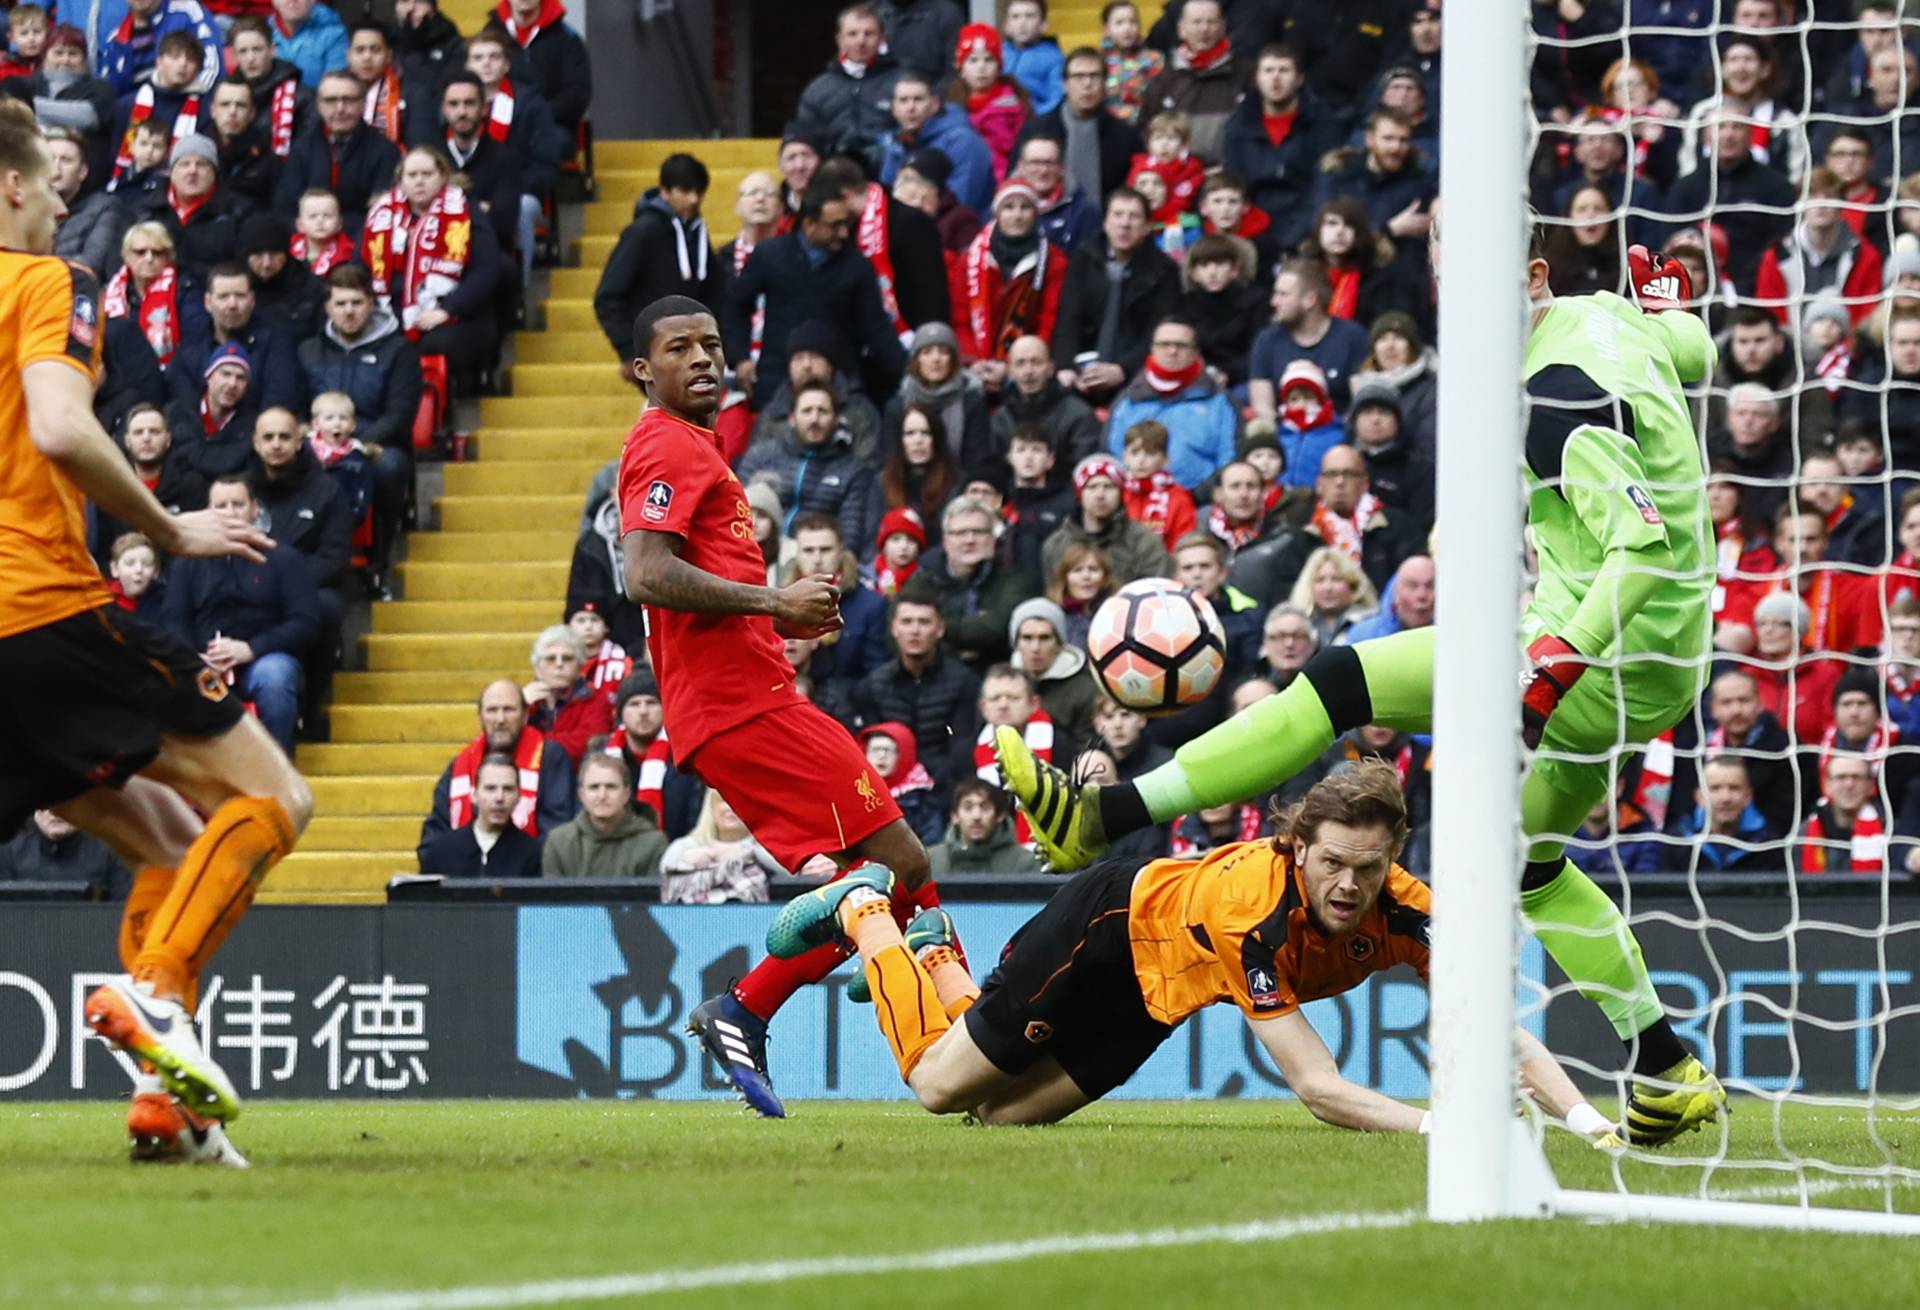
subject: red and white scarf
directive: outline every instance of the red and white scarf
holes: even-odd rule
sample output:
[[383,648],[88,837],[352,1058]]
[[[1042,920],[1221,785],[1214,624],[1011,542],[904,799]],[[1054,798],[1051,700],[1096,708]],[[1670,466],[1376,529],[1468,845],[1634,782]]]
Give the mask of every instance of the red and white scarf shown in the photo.
[[1822,813],[1830,807],[1824,802],[1807,821],[1803,832],[1806,840],[1801,852],[1801,871],[1815,873],[1842,870],[1863,873],[1882,873],[1886,869],[1887,831],[1877,807],[1870,803],[1864,805],[1856,816],[1845,852],[1833,849],[1825,843],[1833,841]]
[[1849,380],[1853,355],[1850,338],[1844,337],[1823,354],[1815,366],[1814,371],[1825,383],[1830,396],[1837,397],[1843,383]]
[[[150,82],[139,87],[130,111],[128,124],[120,143],[107,190],[112,191],[132,171],[134,138],[140,125],[152,117],[156,103],[156,91]],[[188,95],[172,124],[169,155],[172,147],[197,130],[200,99],[199,95]]]
[[[514,751],[514,762],[518,772],[519,796],[512,814],[512,824],[530,836],[539,836],[537,813],[541,767],[546,738],[538,729],[528,728],[523,731]],[[489,752],[486,737],[482,734],[469,743],[455,758],[452,765],[449,787],[449,823],[454,830],[468,826],[474,819],[473,798],[478,769]]]
[[897,299],[887,220],[889,195],[878,183],[869,183],[857,235],[857,244],[861,254],[869,260],[878,279],[883,305],[903,342],[912,335],[912,325],[906,324]]
[[[1236,833],[1229,841],[1238,843],[1256,840],[1260,835],[1263,824],[1262,812],[1257,804],[1247,802],[1239,805],[1234,816]],[[1173,830],[1169,854],[1176,859],[1194,858],[1204,853],[1204,849],[1184,832],[1186,825],[1178,823]]]
[[1664,829],[1669,808],[1676,758],[1673,730],[1669,729],[1646,743],[1641,760],[1639,776],[1630,801],[1655,829]]
[[[354,243],[344,232],[340,232],[321,246],[310,264],[311,272],[317,277],[324,277],[336,266],[352,259],[354,254]],[[308,263],[309,242],[305,235],[296,232],[290,239],[288,253],[293,259]]]
[[[1049,715],[1037,702],[1031,716],[1022,731],[1023,738],[1035,758],[1052,762],[1055,740],[1055,730]],[[976,740],[974,755],[977,776],[994,787],[1004,787],[997,763],[994,746],[995,726],[983,725]],[[1022,842],[1029,840],[1030,831],[1024,812],[1015,811],[1015,841]]]
[[199,410],[205,435],[211,438],[216,437],[227,425],[234,411],[229,410],[224,414],[216,413],[211,398],[211,394],[209,390],[201,396]]
[[[178,284],[176,268],[169,265],[150,283],[142,296],[138,316],[139,326],[163,367],[169,364],[178,341],[179,325]],[[133,313],[131,305],[132,287],[130,269],[123,265],[109,282],[103,296],[103,307],[107,318],[126,317]]]
[[1229,519],[1224,509],[1216,502],[1209,511],[1207,522],[1208,531],[1226,544],[1231,552],[1236,552],[1244,546],[1258,539],[1263,529],[1263,519],[1259,518],[1243,523],[1237,523]]
[[1229,38],[1224,37],[1214,45],[1197,51],[1184,42],[1180,43],[1176,52],[1179,57],[1185,60],[1187,67],[1196,70],[1205,70],[1231,58],[1231,43]]
[[490,103],[486,133],[489,138],[499,144],[506,144],[510,133],[514,115],[514,92],[510,78],[503,77]]
[[[672,756],[666,733],[663,727],[646,748],[633,775],[636,802],[651,808],[658,822],[664,825],[664,780]],[[610,738],[604,752],[609,755],[624,758],[628,739],[623,731]]]
[[611,701],[620,683],[631,673],[633,662],[627,651],[609,637],[604,639],[601,645],[582,667],[581,676],[595,689],[604,691]]
[[467,196],[461,188],[448,184],[434,198],[424,213],[416,217],[398,187],[381,195],[369,211],[362,248],[373,277],[374,291],[392,304],[409,336],[418,339],[418,318],[457,288],[467,268],[473,232]]
[[1003,359],[1014,339],[1038,331],[1044,300],[1043,294],[1050,249],[1043,233],[1036,248],[1012,270],[998,270],[1009,285],[1019,278],[1022,282],[1007,298],[1005,315],[998,314],[990,275],[997,269],[989,249],[994,225],[990,223],[978,233],[965,254],[968,330],[973,350],[980,358]]
[[530,24],[522,28],[513,16],[510,4],[503,0],[493,12],[521,49],[526,49],[543,29],[563,23],[566,15],[565,5],[560,0],[544,0],[541,8]]
[[1864,758],[1877,776],[1885,760],[1888,749],[1900,741],[1898,727],[1884,721],[1875,727],[1866,742],[1858,746],[1840,746],[1838,725],[1829,725],[1822,735],[1818,763],[1818,776],[1823,795],[1826,789],[1828,768],[1837,746],[1845,750],[1848,754]]
[[[763,293],[756,298],[750,324],[749,358],[757,361],[762,352],[766,311],[766,297]],[[741,273],[758,242],[744,230],[736,236],[733,247],[732,272],[737,276]]]
[[297,77],[287,77],[275,85],[269,99],[269,114],[271,146],[275,155],[283,159],[289,157],[297,116],[299,83]]
[[1173,399],[1197,382],[1204,368],[1204,362],[1197,355],[1189,364],[1178,370],[1167,370],[1161,367],[1151,354],[1146,358],[1143,374],[1151,389],[1159,396],[1166,399]]
[[390,65],[384,76],[367,91],[363,112],[363,121],[372,126],[391,142],[400,143],[403,133],[402,114],[405,108],[400,78],[396,69]]
[[1364,536],[1368,524],[1383,511],[1383,504],[1377,496],[1369,492],[1362,494],[1351,515],[1338,515],[1328,509],[1323,500],[1317,499],[1311,518],[1311,524],[1322,542],[1346,555],[1357,564],[1362,560]]

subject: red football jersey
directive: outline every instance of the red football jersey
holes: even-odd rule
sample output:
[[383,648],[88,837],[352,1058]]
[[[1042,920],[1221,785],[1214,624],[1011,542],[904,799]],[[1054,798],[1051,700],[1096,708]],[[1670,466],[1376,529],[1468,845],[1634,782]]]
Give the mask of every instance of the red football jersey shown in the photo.
[[[682,537],[681,560],[719,577],[742,584],[765,585],[767,568],[754,537],[752,513],[740,483],[721,455],[715,433],[650,407],[628,435],[622,454],[617,485],[623,533],[654,530]],[[660,688],[666,730],[678,758],[688,759],[712,736],[763,713],[801,701],[771,617],[691,613],[645,605],[649,653]]]

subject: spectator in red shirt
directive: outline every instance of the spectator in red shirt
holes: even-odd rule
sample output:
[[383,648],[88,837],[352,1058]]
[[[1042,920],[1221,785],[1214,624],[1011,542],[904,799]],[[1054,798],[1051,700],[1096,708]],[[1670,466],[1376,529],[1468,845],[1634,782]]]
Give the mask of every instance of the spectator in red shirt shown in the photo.
[[1792,232],[1769,247],[1760,260],[1753,296],[1784,325],[1791,325],[1796,308],[1817,295],[1838,295],[1856,326],[1868,317],[1879,301],[1884,279],[1881,252],[1860,237],[1845,220],[1842,182],[1825,166],[1814,168],[1808,176],[1807,197],[1801,219]]
[[1739,469],[1728,461],[1716,460],[1712,465],[1707,489],[1709,506],[1715,528],[1717,556],[1717,582],[1712,597],[1716,648],[1736,653],[1749,653],[1753,647],[1752,617],[1755,604],[1765,595],[1780,567],[1765,520],[1747,508],[1748,487],[1738,479]]
[[590,739],[610,733],[614,723],[614,710],[607,697],[582,675],[584,655],[579,637],[567,625],[553,625],[542,631],[532,646],[532,662],[536,677],[521,689],[530,724],[563,749],[577,768]]
[[1774,546],[1784,568],[1771,587],[1775,591],[1791,589],[1808,605],[1811,613],[1806,631],[1809,650],[1842,653],[1878,647],[1882,638],[1878,578],[1864,571],[1826,562],[1829,539],[1825,515],[1809,505],[1796,509],[1788,505],[1776,515]]
[[1754,618],[1755,659],[1742,662],[1742,669],[1752,677],[1762,707],[1787,726],[1791,740],[1805,744],[1818,743],[1832,722],[1833,692],[1843,668],[1838,661],[1806,653],[1812,612],[1806,603],[1788,592],[1774,592],[1756,606]]

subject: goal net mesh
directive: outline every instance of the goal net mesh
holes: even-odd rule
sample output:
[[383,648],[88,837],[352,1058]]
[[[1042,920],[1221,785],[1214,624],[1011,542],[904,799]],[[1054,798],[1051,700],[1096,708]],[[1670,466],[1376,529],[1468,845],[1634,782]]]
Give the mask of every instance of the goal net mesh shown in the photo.
[[[1658,1151],[1633,1151],[1560,1182],[1604,1191],[1920,1212],[1920,732],[1920,152],[1920,26],[1901,21],[1899,5],[1746,0],[1723,4],[1594,3],[1533,7],[1529,199],[1542,217],[1555,294],[1626,293],[1627,248],[1638,243],[1684,261],[1719,351],[1717,367],[1689,393],[1713,514],[1713,651],[1701,664],[1699,704],[1668,732],[1641,745],[1626,730],[1606,758],[1614,791],[1567,840],[1569,854],[1622,903],[1677,1033],[1726,1083],[1735,1113]],[[1612,1031],[1535,944],[1521,955],[1520,1019],[1558,1052],[1604,1050]],[[1620,1063],[1572,1060],[1592,1090],[1626,1098]]]

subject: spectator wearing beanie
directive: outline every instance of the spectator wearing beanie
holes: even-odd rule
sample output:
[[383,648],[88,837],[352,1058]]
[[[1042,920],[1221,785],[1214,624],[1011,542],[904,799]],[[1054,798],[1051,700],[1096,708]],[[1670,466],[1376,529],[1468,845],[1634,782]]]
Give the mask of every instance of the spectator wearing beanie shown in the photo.
[[[868,582],[874,590],[890,602],[917,571],[920,556],[927,550],[928,536],[921,516],[912,508],[903,507],[890,510],[884,515],[875,535],[875,554]],[[897,536],[913,543],[911,557],[904,548],[893,542]]]
[[783,130],[777,164],[781,179],[780,215],[776,222],[776,236],[793,230],[806,191],[815,172],[829,150],[830,144],[824,136],[809,125],[796,120],[788,123]]
[[236,260],[239,248],[239,225],[247,209],[246,202],[230,197],[219,188],[218,147],[210,137],[196,134],[181,139],[172,149],[168,187],[156,190],[144,199],[141,217],[159,221],[173,236],[178,266],[195,277],[204,278],[211,267]]
[[953,169],[952,161],[939,149],[923,148],[909,155],[892,185],[895,198],[922,211],[934,220],[943,251],[955,256],[967,249],[982,227],[978,211],[960,201],[949,185]]
[[285,218],[264,209],[248,216],[240,226],[239,252],[252,276],[257,316],[287,341],[295,344],[296,349],[321,329],[328,290],[326,283],[314,275],[304,261],[294,260],[288,252],[294,228]]
[[1122,490],[1124,478],[1120,465],[1108,454],[1096,454],[1083,459],[1074,470],[1072,480],[1079,512],[1065,521],[1041,546],[1041,572],[1050,577],[1069,547],[1079,543],[1099,549],[1108,561],[1113,586],[1117,587],[1143,577],[1167,576],[1171,563],[1163,542],[1153,530],[1126,517]]
[[632,807],[650,813],[670,838],[684,835],[697,821],[705,788],[696,776],[676,769],[665,733],[662,707],[657,681],[651,669],[643,665],[623,679],[614,695],[615,727],[603,749],[623,760],[633,781]]
[[1144,421],[1157,421],[1167,429],[1167,469],[1181,486],[1190,490],[1205,484],[1219,468],[1234,459],[1239,433],[1239,416],[1220,381],[1209,373],[1199,351],[1197,327],[1182,318],[1164,317],[1153,327],[1148,354],[1141,371],[1125,389],[1110,413],[1107,444],[1110,454],[1122,454],[1128,429]]
[[1414,448],[1402,430],[1401,402],[1397,390],[1385,381],[1369,381],[1355,388],[1347,426],[1353,445],[1365,459],[1371,493],[1377,497],[1411,540],[1424,540],[1434,523],[1435,471],[1430,458]]
[[1054,759],[1065,761],[1073,759],[1080,749],[1094,741],[1093,716],[1100,692],[1086,652],[1068,641],[1068,621],[1062,606],[1043,596],[1035,596],[1014,607],[1006,631],[1012,651],[1011,663],[1034,680],[1041,704],[1055,727]]
[[953,461],[962,467],[972,467],[991,457],[989,407],[982,382],[974,373],[962,366],[959,341],[954,329],[942,321],[922,324],[911,337],[907,369],[897,394],[889,400],[883,414],[882,430],[888,443],[897,442],[907,408],[918,406],[939,417]]
[[954,320],[960,327],[960,358],[995,393],[1002,391],[1007,373],[1006,354],[1013,341],[1026,336],[1050,337],[1055,329],[1067,262],[1066,252],[1038,229],[1038,196],[1026,181],[1016,176],[1001,184],[994,201],[994,220],[977,238],[952,269]]
[[210,483],[216,478],[245,472],[252,457],[253,428],[259,410],[246,399],[253,371],[250,355],[239,342],[229,342],[212,351],[201,371],[200,395],[177,394],[168,413],[173,433],[173,456]]
[[1437,354],[1426,344],[1414,317],[1402,311],[1389,311],[1374,320],[1369,331],[1370,353],[1348,380],[1353,391],[1368,382],[1383,382],[1393,386],[1399,394],[1403,432],[1414,448],[1431,460],[1435,454],[1437,430]]
[[951,65],[956,73],[951,94],[965,106],[968,120],[991,152],[995,181],[1006,179],[1013,159],[1013,147],[1032,111],[1030,96],[1006,71],[1002,35],[988,23],[969,23],[959,32]]
[[167,373],[176,403],[191,404],[199,398],[206,361],[218,347],[229,344],[243,345],[253,373],[245,401],[256,410],[279,406],[303,412],[308,396],[296,362],[295,341],[275,330],[259,313],[251,275],[246,265],[231,261],[215,267],[205,280],[204,314],[188,321]]
[[1319,478],[1321,462],[1327,452],[1346,441],[1346,432],[1332,401],[1325,373],[1309,359],[1297,359],[1287,366],[1275,389],[1279,397],[1278,436],[1285,455],[1284,485],[1313,487]]
[[894,83],[901,73],[897,60],[883,47],[881,22],[872,10],[860,5],[841,9],[835,31],[836,54],[802,92],[795,113],[795,126],[819,137],[824,148],[815,147],[819,155],[847,152],[866,156],[893,126],[891,106]]
[[752,431],[753,445],[779,441],[790,433],[792,401],[795,389],[813,383],[827,384],[832,390],[842,423],[853,436],[855,454],[870,464],[878,458],[881,442],[881,416],[876,406],[857,388],[858,376],[849,377],[845,369],[845,345],[832,325],[818,320],[807,320],[794,327],[788,336],[786,373],[766,404],[758,409]]
[[1818,745],[1819,753],[1817,775],[1822,791],[1826,787],[1828,766],[1837,753],[1864,756],[1885,785],[1886,796],[1904,798],[1916,772],[1912,752],[1894,749],[1903,742],[1900,731],[1882,712],[1883,682],[1878,670],[1856,666],[1849,668],[1832,686],[1832,721]]
[[669,295],[687,296],[711,307],[717,302],[724,280],[721,262],[714,254],[701,210],[709,185],[709,169],[694,156],[675,152],[661,164],[658,186],[644,192],[635,203],[632,220],[622,232],[604,267],[593,297],[594,312],[619,361],[634,359],[633,323],[640,312],[656,300]]
[[949,502],[942,516],[942,544],[928,551],[900,593],[902,599],[922,600],[937,606],[944,621],[946,649],[977,672],[1008,658],[1007,623],[1017,603],[1039,590],[1039,579],[996,560],[995,516],[988,504],[975,496],[962,495]]

